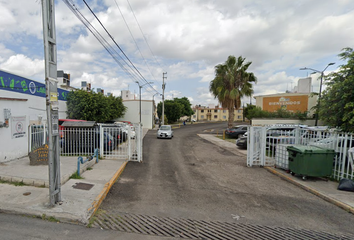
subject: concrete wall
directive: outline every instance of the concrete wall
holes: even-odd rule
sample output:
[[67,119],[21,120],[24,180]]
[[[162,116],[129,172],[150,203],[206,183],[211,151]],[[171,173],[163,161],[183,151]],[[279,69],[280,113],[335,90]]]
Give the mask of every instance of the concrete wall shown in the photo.
[[[126,101],[123,101],[124,106],[126,106],[127,110],[123,118],[115,119],[118,121],[129,121],[135,123],[139,123],[140,119],[139,110],[139,100],[130,100]],[[154,110],[153,105],[153,101],[151,100],[142,100],[141,103],[141,120],[143,128],[152,129],[153,125],[153,114]]]
[[[315,120],[309,120],[301,121],[297,119],[282,119],[278,118],[280,119],[252,119],[252,126],[261,126],[279,124],[299,124],[303,125],[314,126],[315,122]],[[318,125],[322,125],[320,121]]]

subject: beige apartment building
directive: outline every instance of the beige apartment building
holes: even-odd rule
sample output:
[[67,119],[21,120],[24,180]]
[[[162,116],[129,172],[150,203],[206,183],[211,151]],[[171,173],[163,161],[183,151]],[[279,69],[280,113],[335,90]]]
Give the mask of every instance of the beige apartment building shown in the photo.
[[[191,119],[193,121],[228,121],[229,114],[228,109],[217,106],[207,106],[209,107],[199,105],[192,108],[194,112]],[[234,121],[243,121],[243,110],[241,107],[240,109],[234,110]]]

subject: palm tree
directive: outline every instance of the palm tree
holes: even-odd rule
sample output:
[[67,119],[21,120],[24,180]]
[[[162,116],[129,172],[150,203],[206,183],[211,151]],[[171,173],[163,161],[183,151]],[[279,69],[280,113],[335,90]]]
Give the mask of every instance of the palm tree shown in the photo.
[[245,58],[239,56],[236,60],[235,56],[230,55],[224,64],[218,64],[215,68],[215,77],[210,83],[209,90],[219,102],[223,108],[227,108],[229,113],[228,123],[228,127],[231,128],[233,124],[234,120],[234,109],[237,109],[241,107],[241,98],[244,96],[251,96],[253,93],[252,82],[256,83],[257,79],[253,73],[246,72],[252,62],[245,63]]

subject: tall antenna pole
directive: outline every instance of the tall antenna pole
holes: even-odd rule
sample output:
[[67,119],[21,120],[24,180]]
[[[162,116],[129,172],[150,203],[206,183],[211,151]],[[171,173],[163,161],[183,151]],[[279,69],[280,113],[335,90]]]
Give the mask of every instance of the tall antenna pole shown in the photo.
[[58,120],[59,116],[58,112],[59,108],[57,85],[58,82],[57,77],[57,57],[56,40],[55,19],[54,0],[42,0],[43,32],[44,47],[45,69],[46,97],[46,106],[48,129],[48,158],[49,180],[49,204],[52,208],[57,203],[61,201],[60,160]]
[[163,81],[162,88],[163,92],[162,97],[162,125],[164,125],[164,95],[165,85],[164,80],[168,78],[164,76],[166,75],[164,74],[167,74],[167,72],[165,73],[163,73]]

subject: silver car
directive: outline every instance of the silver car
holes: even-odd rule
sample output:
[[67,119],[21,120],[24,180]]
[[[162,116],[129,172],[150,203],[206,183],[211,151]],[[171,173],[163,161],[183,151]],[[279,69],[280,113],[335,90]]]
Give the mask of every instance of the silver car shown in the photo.
[[172,127],[169,125],[162,125],[157,132],[157,138],[167,138],[172,139],[173,135]]

